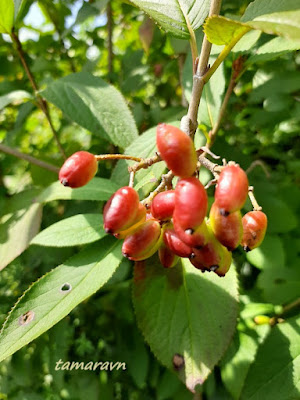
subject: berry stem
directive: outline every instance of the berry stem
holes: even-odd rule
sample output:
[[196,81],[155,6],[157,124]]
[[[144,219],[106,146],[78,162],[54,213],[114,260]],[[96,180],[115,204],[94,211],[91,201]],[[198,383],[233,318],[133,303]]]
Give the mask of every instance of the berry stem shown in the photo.
[[39,107],[44,114],[49,124],[55,140],[57,144],[58,148],[62,155],[64,159],[66,159],[66,155],[63,148],[61,144],[57,133],[53,125],[48,106],[47,102],[43,99],[39,93],[39,89],[38,86],[26,60],[26,56],[23,48],[18,36],[13,30],[10,35],[12,40],[15,44],[18,55],[25,71],[28,78],[33,89],[36,100]]
[[95,157],[97,161],[108,160],[113,160],[117,159],[117,160],[121,159],[130,160],[134,161],[141,162],[142,158],[132,156],[128,155],[118,154],[104,154],[100,155],[95,155]]
[[36,165],[40,167],[48,170],[57,174],[59,172],[59,168],[53,165],[43,161],[35,158],[27,154],[21,152],[16,149],[11,148],[5,145],[0,143],[0,151],[5,152],[3,153],[9,154],[20,159],[22,159],[27,161],[32,164]]
[[249,186],[248,191],[248,195],[253,207],[254,212],[255,211],[259,211],[263,209],[262,208],[261,205],[260,207],[254,195],[253,190],[254,190],[253,186]]
[[172,172],[170,171],[166,174],[162,175],[162,177],[161,182],[153,192],[151,192],[149,196],[142,201],[142,205],[143,203],[146,208],[149,208],[152,201],[155,196],[159,193],[165,190],[168,190],[172,188],[172,180],[174,176]]
[[162,161],[162,159],[158,153],[157,153],[152,157],[144,159],[140,158],[139,160],[135,160],[139,162],[138,163],[132,166],[129,166],[128,168],[129,172],[136,172],[141,169],[146,169],[151,166],[155,163],[161,161]]
[[129,185],[127,186],[132,187],[134,186],[134,181],[135,173],[133,170],[131,173],[130,171]]

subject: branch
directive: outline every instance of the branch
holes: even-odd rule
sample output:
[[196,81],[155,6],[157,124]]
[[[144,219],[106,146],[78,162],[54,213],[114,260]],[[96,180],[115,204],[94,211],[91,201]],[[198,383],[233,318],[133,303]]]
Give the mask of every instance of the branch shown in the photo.
[[155,163],[161,161],[162,161],[162,159],[158,153],[157,153],[152,157],[144,159],[140,159],[138,164],[133,165],[128,167],[129,172],[134,172],[135,174],[138,170],[142,169],[146,169],[151,166]]
[[[196,130],[198,125],[197,118],[199,106],[204,84],[205,84],[203,77],[207,69],[208,62],[211,50],[212,45],[207,39],[206,35],[204,35],[201,51],[198,63],[196,72],[193,77],[193,83],[191,99],[189,106],[187,115],[181,119],[181,129],[190,136],[193,136]],[[209,13],[209,16],[218,15],[221,7],[222,0],[212,0]]]
[[159,193],[165,190],[171,189],[172,187],[172,180],[174,176],[174,174],[170,170],[167,174],[163,175],[162,174],[162,178],[161,182],[153,192],[146,198],[142,201],[142,204],[144,204],[146,208],[149,208],[152,201],[155,196]]
[[59,172],[59,168],[53,165],[35,158],[27,154],[21,152],[15,149],[9,147],[0,143],[0,151],[5,152],[3,153],[9,154],[20,159],[26,160],[27,161],[32,164],[36,165],[40,167],[48,170],[52,172],[57,173]]
[[21,43],[17,34],[13,30],[11,33],[11,37],[16,46],[16,48],[18,55],[26,73],[34,92],[38,105],[44,114],[49,124],[58,147],[63,157],[66,159],[66,156],[58,137],[58,135],[53,125],[48,108],[47,102],[42,98],[38,91],[39,91],[37,84],[33,75],[26,61],[26,57]]

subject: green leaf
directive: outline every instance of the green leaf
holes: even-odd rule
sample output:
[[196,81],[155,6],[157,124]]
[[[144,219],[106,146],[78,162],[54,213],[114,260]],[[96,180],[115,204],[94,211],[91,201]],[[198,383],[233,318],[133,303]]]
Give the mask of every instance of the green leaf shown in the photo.
[[64,187],[59,181],[55,182],[48,187],[35,199],[39,202],[49,202],[55,200],[82,200],[103,201],[108,200],[111,195],[120,187],[110,180],[102,178],[95,177],[86,185],[80,188],[73,189],[68,187]]
[[276,235],[270,235],[267,233],[261,246],[247,253],[247,260],[256,267],[260,269],[264,269],[268,268],[272,269],[278,266],[280,267],[284,265],[285,261],[285,255],[284,250],[281,239]]
[[72,120],[93,133],[100,136],[118,146],[124,148],[130,144],[138,135],[137,129],[132,115],[123,97],[119,91],[100,78],[86,72],[72,74],[52,82],[41,94],[49,101],[54,104],[59,108]]
[[293,11],[289,11],[269,14],[260,16],[256,18],[252,21],[247,24],[255,29],[259,29],[264,32],[269,34],[273,34],[283,36],[290,39],[296,40],[300,40],[300,10]]
[[240,23],[240,22],[223,17],[219,16],[212,16],[207,19],[204,25],[204,32],[206,35],[208,40],[212,43],[218,45],[226,45],[230,44],[233,39],[244,32],[245,33],[251,29],[245,24]]
[[[125,150],[125,154],[146,158],[154,156],[157,150],[156,143],[156,126],[146,131],[141,135]],[[153,187],[157,185],[158,180],[166,168],[166,164],[163,162],[159,162],[147,169],[142,169],[137,172],[135,176],[135,184],[137,189],[141,190],[141,195],[146,195]],[[112,174],[112,180],[120,186],[127,185],[129,177],[128,170],[128,165],[133,165],[132,161],[119,160]],[[179,121],[169,123],[170,125],[179,126]]]
[[14,18],[14,1],[12,0],[0,0],[0,33],[6,33],[10,34],[13,26]]
[[187,1],[179,0],[161,0],[158,2],[154,0],[131,0],[133,3],[144,11],[153,19],[166,31],[180,38],[189,39],[189,31],[187,23],[187,20],[193,30],[195,30],[199,28],[208,14],[210,4],[210,0],[191,0]]
[[[0,336],[0,361],[11,355],[49,329],[67,315],[74,307],[97,291],[104,285],[113,274],[119,265],[122,259],[121,250],[121,242],[109,237],[105,237],[101,242],[92,245],[71,258],[63,264],[54,269],[42,277],[31,286],[29,288],[17,302],[9,314],[3,326]],[[28,320],[24,315],[29,312]],[[28,323],[23,323],[24,319]]]
[[0,225],[0,252],[1,256],[0,261],[0,270],[4,268],[24,251],[28,247],[31,240],[37,233],[39,231],[42,217],[42,205],[34,202],[34,197],[37,193],[36,189],[31,191],[23,192],[24,197],[18,196],[16,200],[7,205],[6,211],[6,215],[1,218]]
[[300,281],[299,258],[298,256],[294,261],[294,264],[285,266],[274,266],[274,268],[269,268],[262,271],[258,278],[258,287],[262,289],[264,298],[266,301],[275,303],[276,304],[285,304],[296,299],[299,294]]
[[9,104],[15,102],[20,102],[20,100],[29,99],[33,98],[31,97],[33,96],[29,93],[25,91],[21,90],[17,90],[6,94],[2,96],[0,96],[0,110],[4,108]]
[[252,30],[248,32],[237,42],[237,44],[233,47],[232,52],[246,52],[250,50],[261,36],[261,32],[257,30]]
[[254,332],[247,332],[237,331],[232,342],[221,363],[221,372],[222,380],[227,390],[232,396],[234,400],[240,399],[240,395],[248,372],[251,364],[254,362],[259,345],[269,331],[271,326],[266,325],[262,326],[258,326]]
[[288,52],[300,49],[300,41],[294,41],[281,37],[277,37],[272,39],[258,48],[254,55],[253,55],[247,60],[247,64],[251,64],[257,62],[261,62],[270,60],[280,56]]
[[21,7],[23,7],[23,0],[14,0],[14,20],[16,20]]
[[[203,92],[198,113],[198,119],[199,123],[207,125],[208,128],[213,128],[217,120],[222,103],[223,99],[223,95],[225,90],[225,79],[223,63],[216,71],[207,83],[204,85]],[[211,65],[215,61],[215,57],[210,57],[209,62]]]
[[75,246],[94,242],[102,239],[105,235],[103,227],[103,219],[101,214],[78,214],[53,224],[39,233],[38,235],[34,237],[30,244],[53,247],[64,247]]
[[267,196],[264,196],[260,203],[262,206],[264,211],[268,217],[268,232],[273,233],[283,233],[288,232],[296,228],[298,224],[296,216],[283,200],[279,198]]
[[296,399],[300,397],[300,343],[299,339],[300,319],[295,317],[275,326],[265,341],[260,347],[257,354],[255,362],[251,365],[241,397],[242,400],[253,400]]
[[296,10],[300,10],[300,0],[286,0],[282,1],[274,0],[256,0],[250,3],[240,21],[249,21],[254,19],[262,15],[280,12],[287,11]]
[[145,338],[154,354],[165,366],[174,371],[172,359],[176,355],[183,356],[185,365],[177,371],[178,376],[186,385],[189,390],[194,391],[197,384],[202,384],[225,351],[229,344],[235,329],[238,307],[238,293],[236,272],[233,266],[225,278],[220,278],[216,274],[202,273],[193,267],[188,260],[181,260],[174,268],[166,270],[154,258],[143,262],[136,263],[134,277],[133,298],[138,324]]

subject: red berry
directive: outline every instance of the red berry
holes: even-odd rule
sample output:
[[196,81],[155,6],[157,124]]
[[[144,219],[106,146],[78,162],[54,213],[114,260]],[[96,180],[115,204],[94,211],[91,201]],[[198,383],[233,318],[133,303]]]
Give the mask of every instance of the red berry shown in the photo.
[[201,225],[207,212],[208,203],[206,191],[205,191],[204,187],[198,179],[194,177],[189,177],[191,178],[181,179],[177,184],[175,190],[175,204],[174,215],[176,215],[177,222],[183,230],[194,230]]
[[66,160],[61,168],[59,172],[59,180],[64,186],[68,186],[72,188],[77,188],[83,186],[89,182],[95,175],[97,171],[98,166],[96,158],[93,154],[85,151],[80,151],[75,153]]
[[158,252],[160,261],[162,265],[166,268],[171,268],[176,265],[179,259],[179,257],[172,252],[168,247],[163,244],[162,244]]
[[123,243],[122,249],[123,255],[131,260],[138,261],[148,258],[154,254],[158,249],[161,243],[161,229],[159,221],[151,219],[146,221],[137,228],[133,234],[126,237]]
[[167,220],[171,218],[173,214],[175,203],[175,190],[167,190],[169,191],[162,192],[157,194],[154,198],[151,204],[151,212],[154,218],[155,218],[159,220]]
[[104,208],[103,214],[104,226],[105,231],[112,234],[120,232],[125,230],[134,224],[136,218],[139,211],[139,198],[137,192],[131,187],[126,186],[117,190],[111,197],[106,204]]
[[131,234],[136,230],[139,225],[146,221],[146,210],[145,206],[141,203],[139,203],[139,205],[137,213],[135,219],[130,227],[126,229],[114,234],[114,236],[118,239],[123,239],[127,236]]
[[246,173],[237,165],[227,165],[222,171],[219,177],[215,192],[215,201],[218,207],[222,210],[224,214],[236,211],[241,209],[245,203],[248,193],[248,179]]
[[193,229],[186,229],[185,231],[177,221],[177,215],[175,212],[173,215],[173,223],[176,234],[184,243],[190,247],[200,248],[204,246],[207,242],[208,238],[208,233],[206,223],[205,221],[201,222],[203,223],[197,227]]
[[211,208],[209,217],[210,225],[212,229],[215,236],[223,246],[227,247],[230,251],[234,250],[240,243],[242,238],[243,233],[242,218],[240,211],[236,211],[227,215],[222,213],[219,207],[214,202]]
[[168,228],[164,230],[163,237],[164,242],[167,247],[174,253],[178,256],[181,257],[185,258],[189,258],[193,252],[192,248],[186,244],[180,239],[172,228]]
[[249,251],[259,246],[262,242],[264,238],[266,232],[267,226],[267,218],[266,214],[261,211],[251,211],[244,215],[242,219],[243,229],[243,236],[241,244],[244,248],[244,250]]
[[167,124],[158,124],[157,130],[156,141],[158,150],[162,158],[166,163],[169,169],[176,175],[180,177],[187,177],[192,176],[196,169],[197,163],[197,157],[194,145],[190,137],[178,128]]
[[199,250],[195,248],[193,256],[190,258],[190,262],[198,269],[205,271],[212,271],[220,276],[224,276],[229,269],[231,264],[232,258],[232,254],[223,246],[220,243],[212,234],[208,242],[203,248]]

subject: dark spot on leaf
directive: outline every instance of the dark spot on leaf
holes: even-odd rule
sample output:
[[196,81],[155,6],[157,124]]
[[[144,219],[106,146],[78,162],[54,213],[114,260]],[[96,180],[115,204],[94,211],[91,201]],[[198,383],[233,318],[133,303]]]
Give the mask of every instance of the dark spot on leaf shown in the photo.
[[172,361],[174,369],[177,371],[181,370],[183,367],[185,363],[183,356],[177,353],[173,356],[173,357]]
[[22,314],[19,318],[19,325],[26,325],[30,323],[34,318],[35,314],[33,311],[27,311],[26,313]]
[[286,280],[281,278],[278,278],[274,280],[274,283],[277,284],[282,284],[286,283]]

